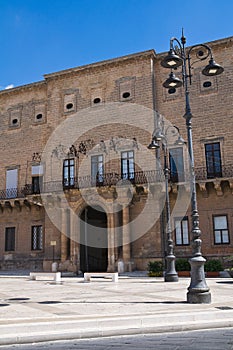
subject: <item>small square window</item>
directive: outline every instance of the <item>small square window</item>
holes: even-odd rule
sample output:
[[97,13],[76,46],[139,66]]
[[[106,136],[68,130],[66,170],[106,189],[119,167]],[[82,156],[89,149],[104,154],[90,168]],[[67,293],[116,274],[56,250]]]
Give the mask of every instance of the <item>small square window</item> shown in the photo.
[[120,79],[119,86],[120,101],[123,102],[125,102],[133,99],[135,94],[135,78],[133,77],[127,77]]
[[9,110],[9,126],[11,129],[16,128],[20,128],[21,124],[22,110],[22,108],[13,108]]
[[36,102],[34,106],[34,117],[33,124],[42,124],[46,122],[46,111],[47,113],[46,103],[44,102]]
[[67,113],[75,112],[76,110],[76,95],[73,93],[68,94],[64,95],[64,112]]

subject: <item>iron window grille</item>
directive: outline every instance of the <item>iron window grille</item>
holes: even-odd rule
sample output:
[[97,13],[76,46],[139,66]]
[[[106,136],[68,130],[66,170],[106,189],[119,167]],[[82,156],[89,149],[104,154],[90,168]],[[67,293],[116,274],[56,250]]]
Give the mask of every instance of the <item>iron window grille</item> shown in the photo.
[[42,225],[34,225],[36,226],[32,226],[32,241],[31,239],[32,245],[32,250],[42,250],[43,248],[43,230]]

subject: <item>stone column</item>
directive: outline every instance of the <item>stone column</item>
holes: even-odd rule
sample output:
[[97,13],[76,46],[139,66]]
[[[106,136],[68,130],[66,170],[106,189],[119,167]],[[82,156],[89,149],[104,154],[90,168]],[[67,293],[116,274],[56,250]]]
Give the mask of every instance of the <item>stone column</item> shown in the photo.
[[67,209],[61,209],[61,221],[62,219],[61,226],[61,262],[63,262],[67,260],[68,254],[67,248],[68,244],[68,240],[67,233],[68,235],[67,224]]
[[108,239],[108,269],[107,267],[108,272],[114,272],[115,270],[115,259],[114,240],[114,213],[108,213],[107,217]]
[[129,214],[129,206],[125,206],[122,210],[123,222],[123,235],[122,239],[123,243],[123,260],[125,267],[125,272],[128,268],[131,257],[130,246],[130,233]]
[[80,253],[79,249],[80,235],[80,222],[76,214],[72,211],[70,213],[70,225],[71,229],[70,234],[71,241],[70,242],[70,257],[71,263],[73,267],[73,271],[75,272],[79,270],[80,268]]
[[115,259],[117,260],[119,259],[118,252],[119,245],[121,245],[120,242],[121,242],[120,237],[119,220],[119,211],[114,211],[114,231],[115,229],[114,238],[114,243]]

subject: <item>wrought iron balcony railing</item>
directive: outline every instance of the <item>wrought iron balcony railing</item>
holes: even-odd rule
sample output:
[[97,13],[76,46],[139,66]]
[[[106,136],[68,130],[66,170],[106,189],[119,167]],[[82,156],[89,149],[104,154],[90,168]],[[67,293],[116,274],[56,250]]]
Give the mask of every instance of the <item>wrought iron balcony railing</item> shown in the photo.
[[[44,182],[39,188],[32,185],[33,184],[28,184],[21,188],[15,188],[3,190],[0,190],[0,200],[4,200],[18,198],[25,198],[29,195],[44,193],[62,192],[63,190],[78,189],[96,187],[103,187],[116,186],[119,182],[124,183],[126,180],[135,185],[151,184],[156,183],[160,183],[164,181],[164,174],[162,169],[158,170],[155,170],[125,173],[125,174],[110,173],[98,175],[94,177],[88,175],[80,177],[71,177],[60,181]],[[220,177],[225,178],[233,178],[233,165],[227,165],[222,167],[222,172],[217,174],[209,174],[205,168],[195,168],[196,181],[201,181]],[[170,173],[169,181],[172,183],[179,183],[189,181],[190,177],[189,173]]]
[[233,164],[229,164],[227,165],[221,166],[221,168],[216,171],[213,169],[210,170],[212,171],[208,171],[206,167],[199,167],[195,168],[195,173],[196,179],[197,181],[204,180],[219,178],[233,178]]
[[96,177],[88,176],[76,177],[72,177],[59,181],[45,182],[41,184],[40,189],[36,188],[36,190],[32,184],[28,184],[21,188],[15,188],[3,190],[0,190],[0,199],[3,200],[18,198],[24,198],[30,195],[42,193],[47,193],[60,192],[64,190],[88,188],[93,187],[103,187],[114,186],[121,181],[124,182],[128,181],[134,184],[145,184],[159,182],[163,181],[163,170],[152,170],[150,171],[131,172],[126,174],[109,173],[101,175],[97,175]]

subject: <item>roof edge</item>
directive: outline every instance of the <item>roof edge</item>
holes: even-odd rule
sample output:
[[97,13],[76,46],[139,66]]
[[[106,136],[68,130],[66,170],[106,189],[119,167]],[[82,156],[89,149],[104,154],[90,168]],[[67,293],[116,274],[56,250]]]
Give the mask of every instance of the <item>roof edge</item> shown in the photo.
[[70,73],[98,67],[103,65],[107,65],[124,61],[128,60],[135,59],[138,57],[143,57],[151,56],[155,57],[156,53],[154,49],[149,49],[151,50],[148,50],[131,54],[115,58],[100,61],[88,64],[67,69],[52,73],[45,74],[43,75],[45,79],[47,79]]
[[31,83],[23,85],[17,86],[12,88],[0,90],[0,94],[7,94],[18,91],[19,90],[28,89],[33,87],[42,85],[46,84],[46,81],[45,80],[41,80],[41,81]]

